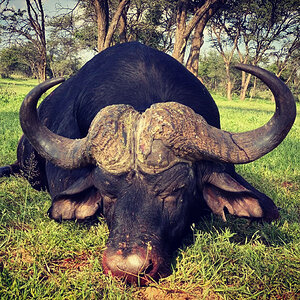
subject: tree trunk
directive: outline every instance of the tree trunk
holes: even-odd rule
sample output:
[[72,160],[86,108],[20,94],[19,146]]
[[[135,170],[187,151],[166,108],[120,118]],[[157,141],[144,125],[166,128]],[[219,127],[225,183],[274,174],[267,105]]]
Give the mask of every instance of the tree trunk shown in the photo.
[[176,59],[181,63],[183,63],[187,44],[187,42],[192,32],[196,26],[209,10],[212,7],[217,3],[223,3],[225,0],[208,0],[204,1],[202,5],[197,8],[193,16],[187,24],[188,7],[189,1],[187,0],[179,1],[176,18],[176,27],[174,48],[172,56]]
[[109,7],[108,0],[93,0],[93,5],[96,13],[97,19],[98,36],[97,47],[99,52],[100,52],[107,48],[111,45],[113,36],[119,23],[119,21],[123,13],[124,18],[124,10],[126,5],[130,3],[130,0],[120,0],[119,4],[109,24]]
[[[240,96],[240,100],[245,100],[245,98],[248,87],[251,77],[251,76],[249,73],[246,78],[246,75],[247,73],[243,71],[242,72],[241,85]],[[246,49],[245,55],[243,55],[239,48],[240,47],[237,47],[237,51],[239,56],[240,62],[241,63],[246,64],[248,63],[249,53],[249,49],[247,41],[245,44],[245,51]]]
[[254,77],[253,88],[251,89],[250,98],[252,101],[252,98],[256,96],[256,91],[257,81],[257,77]]
[[188,70],[201,80],[198,75],[198,74],[200,51],[201,48],[204,43],[204,30],[206,25],[209,20],[213,15],[220,7],[223,2],[224,1],[221,1],[217,2],[209,8],[202,18],[203,19],[200,19],[195,28],[192,40],[191,48],[187,62],[186,66]]
[[36,39],[30,39],[39,54],[39,57],[37,57],[38,65],[37,64],[38,73],[38,79],[42,81],[46,80],[47,53],[46,47],[45,28],[45,17],[43,8],[41,0],[29,1],[31,0],[26,0],[28,19],[36,35]]
[[252,74],[248,74],[245,81],[244,86],[242,86],[240,96],[240,100],[243,100],[241,101],[245,100],[248,87],[249,83],[250,83],[251,75]]
[[227,98],[228,100],[232,100],[232,85],[230,73],[230,62],[225,63],[226,74],[227,88]]
[[46,76],[46,69],[47,65],[46,54],[45,56],[46,49],[44,49],[43,53],[41,55],[41,60],[42,60],[38,67],[39,69],[39,76],[40,80],[45,81],[47,79]]
[[119,35],[120,43],[124,43],[127,42],[126,27],[127,29],[127,17],[126,19],[127,12],[129,8],[128,4],[123,11],[120,17],[119,24]]
[[190,51],[186,66],[189,71],[198,78],[199,59],[200,55],[200,49],[204,43],[204,39],[203,32],[206,22],[205,23],[200,21],[197,25],[195,29],[193,37]]
[[[245,100],[247,91],[251,78],[251,74],[247,74],[246,79],[244,82],[244,85],[241,87],[240,100]],[[257,66],[258,61],[259,63],[259,58],[256,57],[252,62],[252,65]],[[248,58],[248,49],[246,49],[246,56],[244,57],[244,61],[243,63],[247,62]]]
[[183,63],[186,46],[187,42],[186,36],[186,29],[187,11],[187,7],[188,1],[180,1],[177,11],[176,20],[177,27],[176,25],[175,40],[173,53],[173,57],[179,61],[181,63]]
[[122,14],[124,10],[126,5],[131,1],[129,0],[121,0],[116,10],[109,26],[107,34],[104,45],[105,49],[109,47],[111,44],[114,32],[115,32]]
[[102,0],[94,0],[93,3],[97,18],[97,31],[98,35],[97,40],[97,48],[99,52],[100,52],[105,49],[104,46],[105,40],[107,35],[109,22],[109,14],[108,1],[106,0],[100,1]]

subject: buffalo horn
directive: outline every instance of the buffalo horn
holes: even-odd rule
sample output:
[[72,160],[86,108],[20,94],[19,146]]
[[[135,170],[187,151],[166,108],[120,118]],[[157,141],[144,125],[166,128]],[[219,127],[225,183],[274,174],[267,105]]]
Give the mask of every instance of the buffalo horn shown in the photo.
[[275,112],[271,119],[264,125],[254,130],[242,133],[230,133],[224,132],[227,138],[223,140],[228,140],[232,144],[226,145],[228,148],[224,160],[234,163],[247,163],[255,160],[270,152],[280,144],[286,136],[293,125],[296,115],[296,107],[294,97],[289,89],[280,79],[270,72],[255,66],[241,64],[237,64],[236,68],[249,73],[259,78],[269,87],[275,98],[276,108]]
[[80,139],[71,139],[60,136],[52,132],[42,124],[38,117],[36,106],[38,101],[42,94],[52,87],[64,81],[64,78],[60,77],[45,81],[34,88],[25,98],[21,106],[19,115],[20,117],[20,123],[25,135],[37,152],[47,160],[58,166],[69,169],[81,167],[87,165],[89,162],[86,138]]
[[274,149],[286,136],[293,124],[296,116],[296,105],[292,94],[286,85],[278,78],[270,72],[255,66],[239,64],[235,67],[252,74],[261,79],[271,90],[275,98],[276,106],[276,110],[270,121],[261,127],[247,132],[239,133],[233,133],[222,130],[209,125],[201,116],[195,113],[189,108],[178,103],[168,103],[156,104],[151,118],[157,120],[156,114],[165,119],[163,129],[152,133],[158,139],[163,140],[164,144],[169,147],[178,155],[186,159],[199,160],[206,159],[238,164],[248,163],[261,157]]

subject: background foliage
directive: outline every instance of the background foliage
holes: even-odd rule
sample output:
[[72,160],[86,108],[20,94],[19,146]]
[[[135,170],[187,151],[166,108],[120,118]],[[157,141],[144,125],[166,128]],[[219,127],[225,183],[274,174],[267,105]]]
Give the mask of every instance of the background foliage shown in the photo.
[[[57,76],[70,76],[78,70],[86,60],[107,47],[117,43],[136,40],[170,54],[181,62],[201,80],[215,90],[220,91],[230,100],[233,94],[238,94],[242,100],[248,95],[268,98],[269,94],[264,92],[265,88],[257,83],[251,76],[242,72],[241,80],[232,66],[237,62],[248,63],[269,69],[289,85],[297,100],[299,100],[300,57],[299,53],[300,23],[300,12],[298,0],[226,0],[178,0],[174,1],[166,0],[73,0],[67,2],[56,0],[51,12],[41,0],[25,1],[23,7],[15,7],[13,0],[0,0],[0,31],[1,35],[0,52],[0,73],[3,78],[16,74],[43,79],[42,74],[48,77]],[[46,56],[40,56],[46,49]]]

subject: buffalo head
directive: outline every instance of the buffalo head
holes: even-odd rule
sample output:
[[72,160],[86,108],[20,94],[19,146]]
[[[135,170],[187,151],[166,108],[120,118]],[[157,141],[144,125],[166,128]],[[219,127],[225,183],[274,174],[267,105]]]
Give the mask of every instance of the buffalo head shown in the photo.
[[278,211],[271,199],[259,192],[234,172],[232,164],[248,163],[259,158],[274,149],[284,138],[290,129],[295,119],[295,104],[291,92],[280,80],[270,73],[257,67],[242,65],[238,65],[239,69],[252,73],[268,85],[276,99],[276,112],[268,123],[261,127],[252,131],[241,133],[231,133],[209,125],[204,118],[185,105],[175,102],[156,103],[144,111],[137,111],[134,107],[125,104],[111,105],[100,110],[91,124],[87,136],[81,139],[71,139],[54,133],[45,127],[39,119],[36,108],[37,101],[46,90],[64,80],[60,78],[49,80],[34,88],[25,99],[20,110],[20,122],[25,135],[37,152],[49,162],[63,169],[71,169],[90,168],[88,175],[81,177],[63,192],[55,196],[49,212],[50,216],[56,220],[71,219],[84,219],[102,213],[107,221],[110,233],[103,257],[104,272],[120,277],[125,277],[129,282],[146,281],[150,277],[155,279],[168,274],[168,257],[191,223],[195,220],[203,207],[207,207],[214,213],[225,219],[225,209],[231,214],[242,217],[270,220],[278,218]]

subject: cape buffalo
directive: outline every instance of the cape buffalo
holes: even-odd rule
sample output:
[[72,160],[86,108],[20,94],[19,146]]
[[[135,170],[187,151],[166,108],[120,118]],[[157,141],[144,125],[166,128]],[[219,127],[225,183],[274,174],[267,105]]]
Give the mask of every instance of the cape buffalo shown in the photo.
[[164,53],[137,43],[126,43],[109,48],[93,58],[74,76],[62,84],[43,101],[37,110],[37,101],[45,91],[63,81],[63,78],[52,79],[38,85],[26,97],[20,109],[20,122],[24,133],[19,142],[16,164],[0,168],[0,176],[21,172],[37,190],[46,189],[52,197],[52,204],[48,212],[50,217],[56,220],[83,220],[103,215],[107,221],[110,232],[106,249],[103,255],[103,268],[105,273],[124,278],[129,282],[147,282],[149,277],[157,279],[168,274],[168,257],[177,246],[186,229],[196,220],[203,210],[207,209],[225,219],[225,212],[240,217],[270,221],[279,217],[278,210],[272,200],[254,188],[234,171],[234,164],[248,163],[257,159],[274,149],[285,137],[293,124],[296,113],[293,96],[284,83],[267,71],[254,66],[238,65],[238,69],[251,73],[262,80],[272,91],[276,100],[276,112],[268,123],[257,129],[242,133],[232,133],[221,130],[219,112],[213,99],[201,82],[173,58]]

